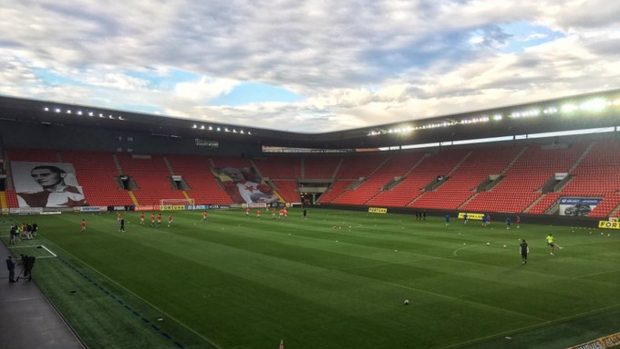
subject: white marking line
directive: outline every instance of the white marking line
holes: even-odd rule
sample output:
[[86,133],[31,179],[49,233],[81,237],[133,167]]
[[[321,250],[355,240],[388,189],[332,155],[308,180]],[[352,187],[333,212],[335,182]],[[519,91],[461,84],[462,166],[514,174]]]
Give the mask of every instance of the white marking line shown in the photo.
[[13,248],[17,249],[15,248],[35,248],[41,245],[27,245],[25,246],[9,246],[9,248],[13,249]]
[[475,245],[472,245],[468,246],[463,246],[453,251],[453,255],[456,256],[458,256],[458,252],[461,250],[465,249],[466,248],[472,247]]
[[41,245],[41,247],[50,253],[53,257],[57,257],[58,256],[46,247],[43,245]]

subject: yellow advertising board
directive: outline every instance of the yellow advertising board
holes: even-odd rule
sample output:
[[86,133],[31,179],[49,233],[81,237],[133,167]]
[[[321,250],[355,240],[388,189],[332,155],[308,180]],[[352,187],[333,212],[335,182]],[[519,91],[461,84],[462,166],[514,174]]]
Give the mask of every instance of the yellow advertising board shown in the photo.
[[387,208],[371,207],[369,207],[368,210],[369,213],[375,213],[386,214],[387,212]]
[[160,210],[163,211],[174,211],[185,210],[185,205],[160,205]]
[[458,217],[458,219],[464,219],[464,217],[465,213],[467,213],[468,220],[483,220],[483,218],[485,214],[481,213],[477,213],[463,212],[459,212]]
[[620,229],[620,222],[614,221],[615,222],[607,221],[599,221],[598,227],[602,229]]

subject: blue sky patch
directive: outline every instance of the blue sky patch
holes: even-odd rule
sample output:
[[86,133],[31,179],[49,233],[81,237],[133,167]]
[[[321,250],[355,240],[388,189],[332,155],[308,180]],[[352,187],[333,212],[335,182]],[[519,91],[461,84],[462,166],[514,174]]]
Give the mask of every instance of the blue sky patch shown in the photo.
[[502,30],[502,31],[511,36],[507,41],[507,45],[503,49],[503,51],[510,52],[521,52],[526,48],[535,46],[564,37],[563,33],[555,31],[543,26],[522,21],[505,24],[500,24],[499,26]]
[[237,106],[255,103],[268,102],[281,102],[288,103],[297,102],[304,99],[304,97],[297,94],[286,89],[262,83],[254,82],[246,82],[235,86],[231,92],[225,95],[223,95],[209,102],[210,105],[222,105]]

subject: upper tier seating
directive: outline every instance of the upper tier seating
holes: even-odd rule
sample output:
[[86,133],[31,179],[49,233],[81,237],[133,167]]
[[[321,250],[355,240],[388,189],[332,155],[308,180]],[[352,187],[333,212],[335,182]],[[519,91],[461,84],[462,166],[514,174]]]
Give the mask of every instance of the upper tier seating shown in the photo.
[[448,209],[455,210],[476,192],[477,186],[491,175],[501,174],[506,167],[519,153],[523,147],[499,147],[497,148],[484,148],[472,150],[472,153],[467,158],[446,181],[434,191],[425,192],[418,200],[416,200],[413,206],[417,207],[437,209]]
[[161,199],[186,199],[181,191],[173,188],[170,177],[171,175],[161,155],[154,155],[147,159],[135,158],[128,154],[117,154],[118,159],[124,174],[132,177],[139,188],[132,190],[140,205],[159,205]]
[[584,152],[587,147],[588,143],[577,143],[567,148],[547,149],[535,144],[530,146],[525,152],[513,165],[507,172],[501,182],[489,191],[480,193],[474,198],[462,207],[462,210],[486,212],[502,212],[517,213],[522,212],[541,195],[540,188],[557,172],[567,172],[576,161]]
[[421,159],[421,161],[412,171],[408,173],[405,179],[389,190],[382,192],[367,203],[370,205],[400,207],[406,206],[422,193],[423,188],[440,175],[446,175],[464,158],[468,151],[462,150],[445,150],[433,154],[429,154],[423,159],[424,154],[420,153],[414,153],[419,157],[411,163],[414,165]]
[[63,160],[68,163],[72,163],[76,171],[77,178],[84,191],[84,194],[89,205],[101,206],[114,205],[134,205],[126,190],[122,189],[117,180],[119,174],[114,162],[112,153],[89,152],[63,151],[62,154]]
[[303,158],[304,164],[304,170],[303,179],[330,179],[334,177],[334,173],[336,169],[342,158],[343,157],[324,156],[319,157],[307,157]]
[[384,186],[396,177],[404,175],[420,158],[419,154],[397,154],[392,156],[374,173],[358,187],[355,190],[347,191],[331,202],[337,204],[355,204],[364,203],[380,192]]
[[273,157],[266,159],[253,159],[254,163],[262,175],[271,179],[296,179],[301,177],[301,159],[298,157]]
[[211,171],[209,159],[203,156],[181,155],[168,155],[167,158],[173,170],[175,175],[181,175],[184,180],[189,187],[187,191],[189,197],[193,199],[196,204],[231,204],[232,200],[228,194],[221,188]]

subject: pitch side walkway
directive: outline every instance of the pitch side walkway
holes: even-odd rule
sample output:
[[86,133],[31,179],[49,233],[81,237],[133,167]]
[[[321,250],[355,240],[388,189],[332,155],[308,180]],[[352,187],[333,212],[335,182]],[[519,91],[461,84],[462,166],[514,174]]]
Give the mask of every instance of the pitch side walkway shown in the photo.
[[[5,261],[9,253],[5,245],[0,242],[0,256],[2,260],[0,279],[0,349],[36,348],[41,349],[84,349],[68,326],[47,301],[35,283],[21,280],[16,283],[8,283],[8,272]],[[21,269],[18,265],[16,269],[16,276]]]

